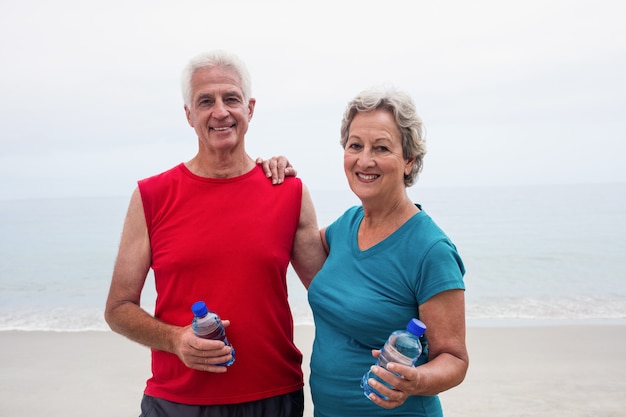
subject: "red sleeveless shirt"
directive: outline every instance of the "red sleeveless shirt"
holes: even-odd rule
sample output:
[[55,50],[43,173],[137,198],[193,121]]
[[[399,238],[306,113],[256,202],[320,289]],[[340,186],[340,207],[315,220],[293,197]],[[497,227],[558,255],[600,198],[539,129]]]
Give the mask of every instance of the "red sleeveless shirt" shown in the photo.
[[175,354],[152,350],[152,376],[147,382],[145,394],[179,403],[202,405],[229,404],[258,400],[295,391],[303,387],[302,355],[293,342],[293,321],[287,297],[286,273],[299,220],[302,197],[302,184],[298,178],[289,178],[281,185],[273,186],[258,166],[242,176],[224,179],[198,177],[181,164],[163,173],[139,182],[152,252],[152,265],[157,293],[155,317],[164,322],[180,326],[189,325],[193,317],[190,307],[195,301],[202,300],[223,319],[232,321],[226,335],[236,351],[236,360],[226,373],[219,374],[188,369]]

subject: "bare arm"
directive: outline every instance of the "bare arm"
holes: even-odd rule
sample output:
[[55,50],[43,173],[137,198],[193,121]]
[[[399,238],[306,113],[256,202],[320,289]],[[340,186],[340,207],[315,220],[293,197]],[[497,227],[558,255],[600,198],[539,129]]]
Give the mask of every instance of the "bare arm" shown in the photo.
[[173,326],[157,320],[140,307],[141,294],[151,262],[151,250],[140,193],[137,188],[132,195],[125,222],[105,310],[105,318],[112,330],[123,335],[136,342],[152,348],[176,354],[186,365],[195,369],[217,372],[225,372],[226,368],[214,365],[230,359],[230,347],[224,346],[223,342],[196,338],[190,326],[184,327]]
[[326,228],[327,227],[322,227],[324,228],[320,229],[320,236],[322,241],[323,247],[327,255],[329,254],[330,250],[330,249],[327,242],[325,234]]
[[469,363],[465,340],[465,310],[464,291],[460,289],[445,291],[436,295],[420,306],[419,311],[420,319],[427,324],[426,336],[428,340],[429,352],[428,363],[414,368],[398,364],[388,364],[388,370],[400,374],[403,378],[397,377],[381,368],[374,368],[374,373],[389,382],[396,389],[390,390],[381,384],[374,382],[373,387],[389,398],[388,402],[376,396],[372,397],[373,401],[384,408],[392,408],[403,404],[409,395],[420,395],[424,396],[435,395],[460,384],[465,377]]
[[327,256],[327,254],[323,247],[313,202],[306,186],[303,183],[302,202],[300,220],[296,234],[294,244],[291,262],[302,283],[307,289],[316,273],[320,270]]

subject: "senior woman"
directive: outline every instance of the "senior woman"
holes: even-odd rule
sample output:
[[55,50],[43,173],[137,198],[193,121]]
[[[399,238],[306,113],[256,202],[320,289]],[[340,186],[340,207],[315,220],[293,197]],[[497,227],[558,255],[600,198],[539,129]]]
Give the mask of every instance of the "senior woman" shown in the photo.
[[[341,144],[344,149],[344,170],[351,189],[363,204],[351,208],[320,233],[329,256],[309,287],[308,297],[314,316],[316,332],[311,360],[310,384],[315,416],[442,416],[442,409],[437,394],[461,383],[469,366],[465,340],[464,266],[453,243],[425,212],[408,197],[406,189],[413,184],[422,166],[425,149],[422,122],[409,95],[395,90],[367,90],[348,103],[341,125]],[[387,370],[373,365],[373,373],[395,388],[391,389],[372,378],[368,382],[388,400],[373,394],[366,398],[360,385],[361,377],[372,365],[387,337],[394,330],[404,328],[412,317],[418,317],[428,327],[422,339],[424,351],[415,367],[389,363]]]

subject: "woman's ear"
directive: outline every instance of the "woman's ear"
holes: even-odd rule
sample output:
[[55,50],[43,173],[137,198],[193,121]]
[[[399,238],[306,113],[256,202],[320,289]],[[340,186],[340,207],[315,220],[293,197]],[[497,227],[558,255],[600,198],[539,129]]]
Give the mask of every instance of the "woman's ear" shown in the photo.
[[412,171],[412,169],[416,159],[416,157],[412,157],[414,158],[408,159],[406,164],[405,167],[405,172],[404,170],[405,175],[410,175]]

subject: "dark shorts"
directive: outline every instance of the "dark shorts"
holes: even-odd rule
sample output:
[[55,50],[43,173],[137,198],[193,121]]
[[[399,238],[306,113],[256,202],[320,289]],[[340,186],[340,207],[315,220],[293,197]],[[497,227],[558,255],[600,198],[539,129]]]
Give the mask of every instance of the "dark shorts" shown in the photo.
[[303,389],[295,392],[266,399],[244,403],[221,405],[200,406],[181,404],[145,395],[143,397],[141,404],[141,413],[140,417],[302,417],[304,409],[304,398]]

